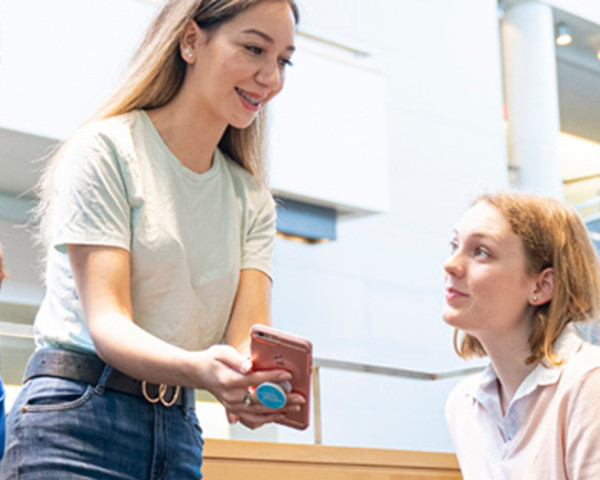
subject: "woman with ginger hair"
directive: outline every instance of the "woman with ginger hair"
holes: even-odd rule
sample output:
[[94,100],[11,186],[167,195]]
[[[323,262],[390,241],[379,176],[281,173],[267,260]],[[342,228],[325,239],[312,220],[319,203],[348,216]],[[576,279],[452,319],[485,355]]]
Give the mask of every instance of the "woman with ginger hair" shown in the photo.
[[583,341],[578,334],[574,324],[597,318],[600,302],[600,285],[598,261],[585,226],[575,211],[555,199],[515,193],[480,196],[456,226],[451,244],[451,256],[444,265],[446,282],[446,302],[443,312],[444,321],[455,328],[455,349],[464,358],[489,356],[490,364],[482,374],[466,379],[455,388],[447,402],[447,420],[465,480],[500,479],[588,480],[600,478],[600,348]]

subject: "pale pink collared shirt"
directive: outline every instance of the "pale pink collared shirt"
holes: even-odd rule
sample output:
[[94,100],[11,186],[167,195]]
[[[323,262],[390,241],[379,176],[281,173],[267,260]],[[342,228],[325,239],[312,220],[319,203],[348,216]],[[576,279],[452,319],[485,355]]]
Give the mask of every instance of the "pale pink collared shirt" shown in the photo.
[[546,368],[539,364],[521,384],[503,416],[501,412],[496,375],[491,365],[482,373],[464,380],[453,390],[446,404],[446,415],[450,431],[465,480],[600,480],[600,348],[583,341],[578,335],[574,326],[569,325],[557,341],[555,347],[557,354],[566,361],[561,366]]

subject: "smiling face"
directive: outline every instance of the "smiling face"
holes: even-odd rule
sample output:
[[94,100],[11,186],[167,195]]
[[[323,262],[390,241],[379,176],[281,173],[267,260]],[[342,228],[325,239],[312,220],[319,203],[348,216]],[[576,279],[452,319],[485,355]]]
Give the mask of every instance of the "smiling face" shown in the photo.
[[536,277],[527,273],[524,249],[521,239],[512,231],[509,223],[498,209],[483,200],[474,205],[462,218],[456,228],[451,242],[452,254],[444,265],[446,285],[446,302],[442,315],[446,323],[462,330],[480,339],[513,331],[529,331],[533,308],[529,305],[536,288]]
[[285,72],[294,50],[295,19],[288,2],[267,0],[252,7],[210,32],[203,31],[194,22],[189,25],[182,41],[182,47],[189,49],[182,56],[188,65],[184,86],[191,92],[191,100],[202,114],[210,116],[215,123],[244,129],[253,121],[257,111],[280,92],[284,84]]

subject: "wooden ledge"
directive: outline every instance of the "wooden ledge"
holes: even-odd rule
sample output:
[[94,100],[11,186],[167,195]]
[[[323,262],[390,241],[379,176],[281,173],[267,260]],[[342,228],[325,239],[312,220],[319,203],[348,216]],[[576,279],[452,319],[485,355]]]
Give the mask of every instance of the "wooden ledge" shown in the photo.
[[329,446],[211,439],[207,439],[204,450],[204,472],[206,480],[214,480],[244,478],[259,478],[263,480],[283,479],[288,480],[314,480],[353,479],[370,480],[382,479],[390,480],[435,479],[458,480],[462,479],[455,454],[443,453]]

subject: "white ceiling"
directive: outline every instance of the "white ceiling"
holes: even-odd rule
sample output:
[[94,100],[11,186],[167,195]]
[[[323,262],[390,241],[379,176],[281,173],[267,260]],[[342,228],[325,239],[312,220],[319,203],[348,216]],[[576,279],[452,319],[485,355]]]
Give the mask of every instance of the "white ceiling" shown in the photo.
[[600,48],[600,25],[588,21],[562,11],[555,9],[554,14],[555,24],[565,23],[569,29],[573,38],[572,44],[564,47],[556,46],[558,87],[561,130],[568,133],[600,143],[600,60],[595,56]]

